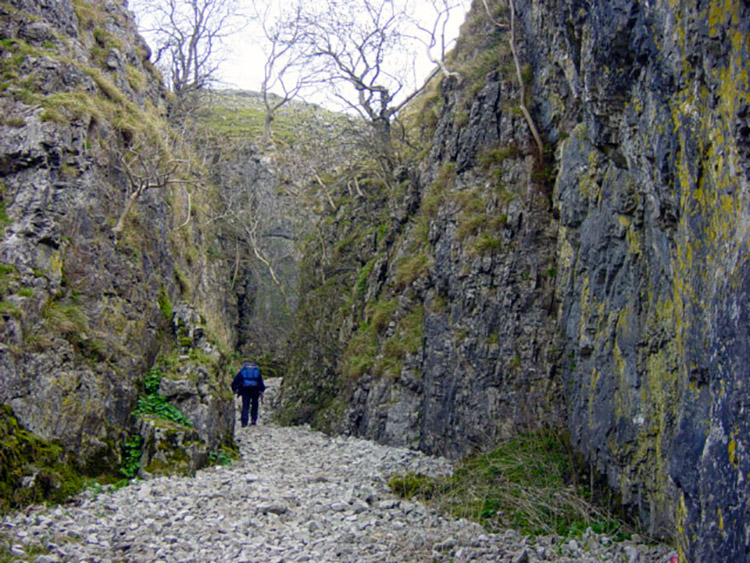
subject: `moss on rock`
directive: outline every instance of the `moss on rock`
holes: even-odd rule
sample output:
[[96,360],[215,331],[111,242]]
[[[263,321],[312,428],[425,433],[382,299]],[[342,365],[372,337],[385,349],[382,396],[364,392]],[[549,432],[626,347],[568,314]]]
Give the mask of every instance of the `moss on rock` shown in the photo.
[[62,447],[55,443],[43,440],[20,426],[11,408],[6,405],[0,405],[0,512],[16,509],[33,503],[46,502],[62,502],[80,490],[84,480],[67,458]]

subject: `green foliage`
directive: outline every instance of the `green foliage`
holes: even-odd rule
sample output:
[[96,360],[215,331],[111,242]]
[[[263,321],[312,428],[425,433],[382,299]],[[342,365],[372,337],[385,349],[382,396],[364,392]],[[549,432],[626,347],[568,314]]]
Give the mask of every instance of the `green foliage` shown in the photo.
[[365,312],[365,319],[352,336],[343,355],[342,371],[345,377],[354,379],[368,372],[374,365],[378,347],[378,340],[379,336],[392,320],[397,308],[397,301],[393,299],[368,303]]
[[23,117],[17,116],[12,116],[5,119],[5,124],[10,127],[16,128],[20,128],[25,127],[26,123]]
[[521,73],[521,77],[523,82],[527,85],[532,82],[534,76],[533,71],[533,67],[528,63],[522,66]]
[[355,291],[358,296],[364,296],[367,286],[367,281],[370,274],[374,266],[374,259],[366,263],[360,270],[359,274],[355,288]]
[[464,211],[459,216],[459,221],[457,231],[456,233],[458,240],[463,241],[469,237],[476,236],[488,223],[488,218],[487,214],[483,212],[480,213]]
[[151,369],[144,379],[143,384],[146,395],[151,395],[158,394],[162,377],[162,373],[159,368]]
[[119,471],[127,479],[132,479],[137,476],[141,466],[141,459],[143,443],[143,439],[140,435],[136,435],[123,444],[122,464]]
[[422,306],[418,306],[413,310],[404,315],[397,323],[396,329],[393,338],[389,339],[386,345],[385,350],[388,355],[394,355],[402,359],[407,354],[412,354],[417,352],[422,345],[423,335],[424,310]]
[[4,184],[0,181],[0,231],[11,222],[9,217],[7,214],[5,198],[6,198],[6,188]]
[[42,315],[49,330],[62,335],[68,338],[79,339],[85,337],[90,330],[89,321],[86,315],[77,304],[54,299],[47,302],[42,311]]
[[149,395],[138,399],[137,407],[133,414],[138,417],[146,415],[153,415],[165,420],[186,426],[191,426],[191,424],[177,408],[169,403],[162,395]]
[[182,295],[188,296],[191,292],[191,286],[189,278],[183,273],[181,269],[174,267],[174,276],[179,288]]
[[103,23],[105,17],[95,5],[87,0],[73,0],[73,6],[81,28],[86,30],[90,30]]
[[457,69],[464,77],[463,88],[465,100],[473,100],[477,93],[486,83],[487,75],[494,70],[498,70],[508,76],[512,76],[513,71],[512,57],[508,41],[501,40],[494,45],[476,50],[471,58]]
[[102,28],[97,27],[93,31],[93,35],[97,43],[99,43],[102,47],[122,49],[122,43],[116,36]]
[[482,255],[495,253],[501,250],[503,246],[502,240],[498,237],[486,232],[482,232],[469,246],[469,252],[473,254]]
[[455,163],[449,162],[444,164],[438,171],[432,184],[428,189],[423,198],[422,205],[422,213],[428,218],[434,218],[439,208],[445,200],[447,190],[455,184],[456,178]]
[[5,316],[18,317],[20,314],[18,307],[13,303],[6,300],[0,300],[0,316]]
[[158,305],[163,317],[167,322],[171,322],[173,317],[173,308],[171,302],[164,286],[159,289],[158,298]]
[[485,171],[500,165],[508,159],[514,159],[520,157],[522,153],[517,144],[511,144],[511,145],[486,149],[481,152],[477,158],[477,162],[481,168]]
[[499,332],[500,331],[496,330],[491,333],[487,337],[486,341],[488,345],[497,345],[499,342]]
[[62,502],[80,490],[83,485],[83,479],[67,459],[64,450],[59,444],[45,441],[20,427],[10,407],[0,404],[0,513],[25,506],[32,503],[47,502]]
[[236,456],[233,452],[223,449],[218,451],[209,453],[209,463],[212,465],[231,466],[236,458]]
[[143,385],[144,385],[145,396],[139,397],[136,408],[133,412],[134,416],[138,417],[146,415],[153,415],[165,420],[186,426],[192,426],[178,408],[171,404],[159,393],[159,389],[162,376],[162,372],[158,367],[150,371],[144,379]]
[[608,512],[594,505],[591,500],[592,493],[576,483],[576,464],[564,442],[556,432],[546,430],[521,435],[501,445],[494,451],[466,459],[451,477],[432,480],[413,474],[392,478],[389,483],[394,492],[408,498],[415,497],[427,500],[439,508],[454,515],[479,522],[489,531],[495,532],[511,527],[526,535],[558,534],[565,536],[579,536],[589,527],[600,533],[608,533],[618,540],[627,539],[627,526]]
[[453,185],[456,179],[456,166],[454,162],[447,162],[440,168],[436,177],[434,184],[438,189],[445,189]]

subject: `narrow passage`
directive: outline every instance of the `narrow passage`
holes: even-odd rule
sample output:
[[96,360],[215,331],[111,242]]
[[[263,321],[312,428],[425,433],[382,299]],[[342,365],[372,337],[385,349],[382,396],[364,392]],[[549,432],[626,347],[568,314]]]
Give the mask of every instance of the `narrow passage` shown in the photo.
[[[194,478],[171,477],[139,482],[110,493],[87,492],[71,504],[46,509],[39,507],[5,518],[0,524],[2,539],[21,560],[39,563],[66,562],[310,562],[505,561],[518,563],[540,561],[670,561],[666,548],[607,543],[606,538],[592,537],[564,542],[546,537],[533,543],[513,531],[488,535],[479,525],[442,516],[420,503],[395,498],[386,487],[390,475],[412,471],[434,476],[449,474],[452,466],[447,460],[429,457],[407,449],[384,446],[354,438],[330,437],[303,427],[278,427],[268,423],[268,409],[263,410],[259,426],[237,430],[243,460],[228,467],[214,467],[199,472]],[[268,396],[272,400],[276,388],[271,383]]]

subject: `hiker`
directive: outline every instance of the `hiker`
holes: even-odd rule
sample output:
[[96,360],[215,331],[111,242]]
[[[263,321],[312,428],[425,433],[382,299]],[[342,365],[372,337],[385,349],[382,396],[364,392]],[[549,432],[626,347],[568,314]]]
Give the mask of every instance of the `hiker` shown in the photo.
[[259,399],[263,400],[265,387],[259,367],[253,361],[248,361],[243,363],[242,367],[234,378],[231,387],[233,392],[242,397],[242,403],[241,424],[243,428],[248,426],[248,417],[252,425],[256,425],[258,416],[258,405]]

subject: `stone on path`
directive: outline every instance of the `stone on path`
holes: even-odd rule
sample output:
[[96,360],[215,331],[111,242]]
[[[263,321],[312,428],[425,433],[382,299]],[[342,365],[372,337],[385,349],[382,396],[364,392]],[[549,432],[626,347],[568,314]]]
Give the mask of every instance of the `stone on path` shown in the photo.
[[564,546],[562,538],[539,538],[532,547],[530,540],[511,530],[503,534],[488,534],[477,524],[444,516],[419,503],[398,499],[388,490],[387,481],[392,475],[411,471],[431,476],[448,475],[452,468],[450,461],[358,439],[327,436],[304,427],[281,427],[265,424],[263,417],[259,426],[238,430],[237,437],[243,459],[229,467],[214,467],[199,472],[195,477],[160,477],[108,493],[84,494],[71,504],[50,508],[36,507],[0,521],[0,540],[11,553],[39,563],[58,561],[99,563],[112,562],[301,562],[516,561],[520,562],[553,561],[668,561],[671,552],[663,547],[611,543],[592,534]]

